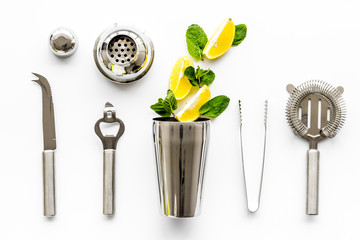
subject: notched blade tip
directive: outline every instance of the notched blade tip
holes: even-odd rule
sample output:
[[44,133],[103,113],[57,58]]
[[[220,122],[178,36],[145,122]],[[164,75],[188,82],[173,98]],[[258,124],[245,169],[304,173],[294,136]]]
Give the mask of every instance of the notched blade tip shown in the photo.
[[37,80],[32,80],[35,81],[41,81],[43,79],[47,79],[45,77],[37,73],[32,72],[32,74],[38,78]]
[[39,84],[40,84],[40,77],[43,77],[41,75],[33,72],[31,73],[39,79],[31,80],[31,81],[35,82]]
[[33,75],[39,78],[41,77],[41,75],[36,73],[32,72]]

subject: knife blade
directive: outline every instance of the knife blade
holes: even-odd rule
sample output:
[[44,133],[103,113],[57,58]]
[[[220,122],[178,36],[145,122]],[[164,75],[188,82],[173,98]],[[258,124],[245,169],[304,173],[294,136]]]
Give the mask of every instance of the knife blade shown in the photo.
[[44,150],[55,150],[56,148],[55,122],[54,119],[54,111],[52,95],[51,88],[46,78],[36,73],[32,73],[39,78],[37,79],[39,80],[32,80],[37,83],[41,86],[42,91],[43,123],[43,132]]
[[44,198],[44,216],[50,217],[55,216],[55,192],[54,159],[54,151],[56,148],[56,141],[55,128],[54,111],[52,95],[51,89],[49,83],[46,78],[39,74],[33,73],[38,79],[33,81],[39,84],[42,90],[42,104],[43,131],[43,139],[44,143],[43,160],[43,176]]

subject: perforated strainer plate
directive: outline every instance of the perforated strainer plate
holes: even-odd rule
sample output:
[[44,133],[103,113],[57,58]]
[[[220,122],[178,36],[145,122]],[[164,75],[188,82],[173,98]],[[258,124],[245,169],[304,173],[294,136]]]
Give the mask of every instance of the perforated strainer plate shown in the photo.
[[102,33],[97,40],[94,47],[94,59],[98,68],[102,74],[114,82],[119,83],[129,83],[137,80],[144,76],[149,70],[152,64],[154,56],[154,51],[152,42],[145,34],[131,27],[123,27],[115,25]]
[[111,58],[113,60],[117,63],[122,64],[133,61],[137,53],[137,47],[133,39],[127,36],[122,35],[116,37],[112,39],[109,45],[108,51]]

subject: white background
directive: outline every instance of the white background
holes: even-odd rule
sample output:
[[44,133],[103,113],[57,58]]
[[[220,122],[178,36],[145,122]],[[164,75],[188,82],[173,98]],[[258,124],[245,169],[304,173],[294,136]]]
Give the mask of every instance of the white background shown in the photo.
[[[264,1],[79,1],[71,0],[54,1],[2,1],[0,12],[1,79],[0,98],[1,106],[0,197],[0,239],[258,239],[359,239],[360,190],[359,157],[359,104],[360,24],[359,6],[357,1]],[[213,96],[224,94],[232,98],[229,107],[220,117],[212,122],[202,212],[198,218],[181,220],[160,216],[152,136],[152,118],[157,115],[148,107],[165,94],[171,69],[177,58],[188,54],[185,42],[185,31],[190,24],[198,23],[209,36],[225,17],[232,17],[235,24],[244,23],[248,25],[248,36],[240,46],[233,48],[218,60],[194,63],[206,68],[211,67],[216,74],[216,79],[210,88]],[[347,120],[342,130],[335,138],[318,144],[321,153],[320,186],[320,216],[305,216],[306,171],[306,158],[307,142],[293,135],[285,120],[285,108],[288,97],[285,87],[289,83],[296,85],[311,79],[322,79],[336,86],[341,85],[345,88],[344,96],[348,111]],[[153,67],[143,79],[131,85],[116,85],[105,79],[96,68],[92,54],[93,44],[100,33],[115,22],[143,29],[152,39],[156,51]],[[43,218],[41,153],[43,148],[41,114],[41,90],[33,81],[32,71],[47,77],[52,87],[54,100],[57,138],[56,163],[56,184],[57,216],[52,219]],[[102,146],[93,129],[95,122],[100,118],[106,101],[110,101],[116,108],[118,115],[126,125],[125,133],[118,143],[116,173],[117,194],[115,217],[109,218],[102,216]],[[262,201],[259,212],[254,215],[249,214],[246,208],[239,146],[237,98],[243,100],[244,138],[245,157],[253,170],[262,155],[263,100],[269,99],[268,139]],[[59,26],[69,27],[77,33],[80,43],[77,53],[68,59],[58,59],[49,51],[47,38],[52,29]],[[254,179],[258,176],[254,169],[250,174]]]

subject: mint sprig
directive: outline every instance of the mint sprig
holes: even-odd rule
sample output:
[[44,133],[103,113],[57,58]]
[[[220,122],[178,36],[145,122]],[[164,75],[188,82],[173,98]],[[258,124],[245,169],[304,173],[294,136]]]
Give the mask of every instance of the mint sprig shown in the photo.
[[200,114],[204,116],[209,116],[207,117],[215,118],[219,116],[227,107],[229,104],[230,100],[227,96],[221,95],[220,95],[213,98],[204,104],[199,110]]
[[184,74],[188,79],[193,86],[198,86],[200,87],[206,85],[208,86],[209,85],[214,81],[215,77],[215,73],[211,70],[210,69],[206,70],[202,69],[198,66],[196,70],[195,69],[194,67],[190,66],[185,69]]
[[208,40],[207,36],[203,29],[198,25],[197,24],[193,24],[188,27],[188,28],[186,32],[186,38],[187,48],[189,52],[190,55],[194,58],[198,60],[201,59],[202,61],[203,57],[203,50]]
[[157,103],[154,104],[149,107],[156,112],[158,114],[163,117],[169,117],[172,115],[174,115],[174,110],[178,109],[177,108],[177,101],[173,92],[169,89],[167,92],[167,97],[166,95],[165,99],[159,98]]
[[247,33],[247,26],[244,24],[239,24],[235,26],[235,34],[234,39],[232,45],[232,46],[236,46],[240,44],[245,38]]

